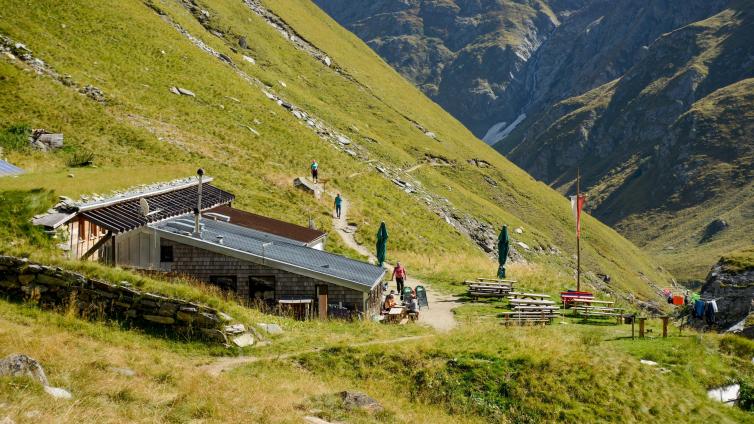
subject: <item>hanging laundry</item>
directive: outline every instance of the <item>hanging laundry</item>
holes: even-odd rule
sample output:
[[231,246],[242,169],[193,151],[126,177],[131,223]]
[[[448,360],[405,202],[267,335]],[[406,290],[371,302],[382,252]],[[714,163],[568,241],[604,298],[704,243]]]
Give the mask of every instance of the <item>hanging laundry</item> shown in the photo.
[[673,305],[679,306],[684,304],[684,300],[683,296],[677,295],[676,295],[672,297],[672,301]]
[[715,314],[719,313],[718,308],[716,301],[717,300],[711,300],[710,303]]
[[695,318],[703,318],[704,314],[705,306],[705,302],[701,300],[696,300],[694,304],[694,314]]
[[701,297],[699,293],[693,293],[691,296],[691,303],[695,305],[696,303],[696,301],[700,300]]
[[713,307],[712,302],[706,302],[705,305],[705,312],[704,312],[707,324],[711,325],[715,323],[715,311],[716,305],[714,309]]

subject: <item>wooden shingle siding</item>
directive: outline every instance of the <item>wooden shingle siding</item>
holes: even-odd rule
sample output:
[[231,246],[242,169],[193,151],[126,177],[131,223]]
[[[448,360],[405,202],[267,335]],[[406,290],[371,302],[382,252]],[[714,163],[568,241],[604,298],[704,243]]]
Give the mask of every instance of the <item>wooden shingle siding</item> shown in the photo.
[[[168,240],[162,238],[161,245],[173,247],[173,262],[160,262],[160,268],[169,272],[184,274],[203,281],[209,282],[211,276],[236,276],[236,294],[242,299],[249,299],[249,276],[263,277],[274,276],[275,280],[275,300],[286,299],[312,299],[316,302],[316,286],[325,284],[328,288],[328,304],[340,304],[344,307],[354,310],[364,311],[367,296],[363,292],[322,281],[313,278],[226,256],[195,247]],[[379,301],[368,302],[368,312],[373,313],[379,310]],[[369,297],[379,299],[379,284]],[[376,309],[371,308],[376,304]]]

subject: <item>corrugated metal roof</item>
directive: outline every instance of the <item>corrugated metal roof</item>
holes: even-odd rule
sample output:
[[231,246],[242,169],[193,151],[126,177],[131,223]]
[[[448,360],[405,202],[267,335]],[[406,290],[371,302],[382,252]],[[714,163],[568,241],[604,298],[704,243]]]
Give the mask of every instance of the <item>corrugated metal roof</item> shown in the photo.
[[[107,203],[103,206],[83,211],[80,215],[98,225],[116,233],[124,232],[155,222],[190,212],[196,207],[198,199],[197,184],[180,189],[132,198],[114,203]],[[231,203],[235,197],[231,194],[206,183],[202,184],[202,211],[221,205]],[[145,216],[141,213],[140,198],[146,199],[149,204],[150,214]]]
[[299,241],[310,245],[326,236],[326,233],[318,230],[305,227],[279,220],[237,209],[223,205],[212,209],[206,212],[221,214],[230,218],[230,223],[272,234],[290,239]]
[[16,175],[23,174],[25,171],[5,161],[0,160],[0,177]]
[[[195,238],[190,232],[176,228],[191,223],[192,216],[188,215],[150,225],[166,238],[236,257],[241,253],[245,259],[258,263],[264,263],[272,267],[285,269],[297,274],[304,275],[363,291],[369,291],[381,281],[386,271],[381,267],[304,246],[298,242],[229,223],[205,219],[202,220],[203,228],[201,239]],[[218,236],[222,236],[222,244],[218,241]]]

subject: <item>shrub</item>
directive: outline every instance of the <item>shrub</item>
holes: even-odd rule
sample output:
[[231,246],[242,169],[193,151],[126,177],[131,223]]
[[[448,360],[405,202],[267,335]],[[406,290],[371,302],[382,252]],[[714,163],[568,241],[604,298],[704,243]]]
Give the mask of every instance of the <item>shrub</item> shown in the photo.
[[749,381],[739,381],[740,388],[739,393],[739,397],[738,406],[742,409],[749,411],[754,411],[754,385]]
[[754,359],[754,341],[747,339],[743,337],[731,334],[725,334],[720,341],[720,350],[726,353],[748,360]]
[[31,127],[26,124],[15,124],[8,127],[1,132],[0,133],[0,147],[9,150],[14,150],[18,151],[27,149],[29,145],[29,137],[31,134]]
[[69,158],[67,163],[68,167],[74,168],[81,167],[85,167],[93,164],[94,157],[94,153],[90,151],[86,150],[75,152]]

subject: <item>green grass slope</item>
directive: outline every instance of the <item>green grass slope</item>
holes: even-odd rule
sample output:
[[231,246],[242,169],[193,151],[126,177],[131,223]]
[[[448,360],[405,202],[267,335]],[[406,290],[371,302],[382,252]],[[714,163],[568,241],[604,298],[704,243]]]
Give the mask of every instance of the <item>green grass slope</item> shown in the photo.
[[[23,2],[3,0],[0,33],[26,45],[33,54],[76,85],[69,86],[32,71],[27,64],[4,55],[0,61],[0,129],[22,124],[66,133],[66,148],[47,155],[24,148],[4,148],[7,159],[30,172],[20,177],[0,179],[0,190],[46,188],[58,194],[104,193],[127,186],[185,175],[199,165],[218,178],[216,184],[237,194],[237,206],[302,224],[311,216],[320,227],[330,231],[329,200],[317,201],[291,188],[291,179],[306,172],[309,161],[317,158],[330,189],[341,191],[353,204],[351,219],[360,226],[356,238],[371,246],[378,223],[383,219],[391,231],[389,256],[422,255],[434,257],[430,265],[413,268],[428,277],[448,274],[449,263],[466,263],[465,268],[452,265],[453,280],[495,271],[495,266],[472,241],[437,215],[439,197],[446,211],[498,226],[504,223],[525,228],[524,234],[514,236],[534,249],[558,247],[559,256],[524,252],[528,259],[568,270],[573,264],[572,220],[566,201],[556,192],[538,183],[478,140],[391,69],[354,36],[338,26],[310,2],[289,0],[265,3],[303,36],[335,61],[331,68],[299,49],[241,1],[206,2],[170,1],[116,3],[105,9],[97,2],[78,2],[65,8],[44,1],[27,8]],[[612,275],[615,290],[635,292],[641,299],[654,296],[645,279],[664,284],[668,277],[647,256],[607,227],[588,217],[585,224],[584,265],[587,271]],[[317,135],[306,124],[268,98],[265,92],[277,94],[351,140],[355,157]],[[422,197],[409,195],[374,170],[373,163],[381,163],[425,188],[434,198],[432,207]],[[419,168],[412,177],[399,171],[423,162],[428,155],[445,158],[452,166]],[[70,169],[67,165],[81,152],[94,152],[94,167]],[[102,89],[108,102],[98,103],[76,91],[87,84]],[[196,97],[173,95],[168,89],[174,85],[194,91]],[[355,255],[330,236],[330,250]],[[212,49],[233,61],[233,67],[207,52]],[[467,161],[480,158],[492,166],[480,169]],[[237,46],[241,35],[248,41],[248,49]],[[255,58],[255,65],[244,60],[243,55]],[[561,286],[571,285],[567,276]]]

